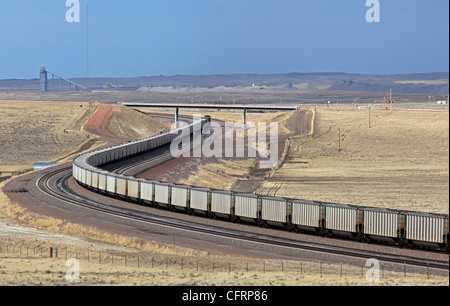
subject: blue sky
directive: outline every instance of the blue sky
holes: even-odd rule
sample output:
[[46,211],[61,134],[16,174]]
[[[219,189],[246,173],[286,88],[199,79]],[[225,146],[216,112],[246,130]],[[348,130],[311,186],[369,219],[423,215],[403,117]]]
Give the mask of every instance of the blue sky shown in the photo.
[[127,0],[80,0],[81,14],[79,23],[67,23],[66,18],[66,0],[0,0],[0,79],[13,78],[37,78],[40,66],[45,66],[51,71],[67,77],[85,77],[87,73],[87,25],[86,6],[89,5],[89,76],[94,77],[124,77],[187,74],[275,73],[312,72],[393,73],[449,72],[449,0],[380,0],[380,23],[366,22],[366,0]]

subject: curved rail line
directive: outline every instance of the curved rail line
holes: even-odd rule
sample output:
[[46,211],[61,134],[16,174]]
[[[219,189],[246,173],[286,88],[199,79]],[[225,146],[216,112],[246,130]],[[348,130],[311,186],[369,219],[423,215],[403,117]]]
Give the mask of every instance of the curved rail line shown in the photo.
[[[372,258],[388,263],[402,264],[417,267],[425,267],[449,271],[449,263],[442,261],[428,261],[421,259],[403,256],[399,257],[384,254],[347,249],[341,249],[333,247],[291,241],[279,238],[232,231],[227,229],[217,228],[184,222],[179,220],[170,220],[160,217],[148,214],[107,205],[75,194],[67,185],[67,180],[71,177],[70,167],[53,171],[42,176],[36,181],[36,185],[39,190],[49,196],[69,204],[125,219],[172,228],[219,237],[272,246],[317,252],[344,256],[366,260]],[[50,181],[56,178],[56,188],[51,186]],[[64,175],[63,172],[69,172]]]
[[[165,161],[172,158],[172,155],[170,151],[170,146],[164,146],[153,151],[141,154],[128,159],[126,162],[122,161],[120,162],[120,166],[116,167],[107,167],[103,169],[105,169],[121,175],[134,176],[148,169],[152,166],[145,166],[148,165],[161,164],[157,160]],[[197,139],[190,143],[191,150],[199,146],[201,146],[205,139],[209,138],[212,135],[202,135],[200,139]],[[224,122],[220,121],[220,126],[223,132],[225,126]]]

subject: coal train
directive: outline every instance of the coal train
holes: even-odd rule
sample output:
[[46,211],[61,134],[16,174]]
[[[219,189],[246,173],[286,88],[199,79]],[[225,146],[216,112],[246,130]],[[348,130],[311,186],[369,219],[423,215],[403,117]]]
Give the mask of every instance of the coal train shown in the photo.
[[[436,214],[329,203],[306,200],[237,193],[229,191],[167,183],[126,176],[103,170],[102,166],[168,145],[185,128],[189,128],[192,134],[195,124],[203,126],[212,120],[208,116],[176,130],[140,140],[84,154],[73,160],[73,176],[79,184],[96,192],[144,205],[167,208],[171,210],[206,216],[206,217],[226,219],[235,222],[250,222],[264,227],[271,226],[293,231],[313,232],[325,236],[346,236],[366,242],[375,241],[383,241],[396,244],[403,247],[407,246],[412,247],[417,246],[441,250],[449,253],[449,216]],[[173,157],[169,155],[158,160],[158,164]]]

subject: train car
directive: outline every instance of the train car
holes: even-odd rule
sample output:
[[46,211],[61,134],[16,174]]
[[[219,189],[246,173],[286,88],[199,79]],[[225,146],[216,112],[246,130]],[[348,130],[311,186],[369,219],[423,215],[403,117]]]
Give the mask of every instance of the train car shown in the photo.
[[93,170],[92,173],[91,185],[89,186],[94,189],[98,189],[99,177],[99,173],[97,171]]
[[277,226],[282,225],[286,228],[290,222],[289,217],[291,214],[291,207],[290,203],[286,199],[279,197],[260,197],[261,205],[261,219],[267,224],[273,225]]
[[73,163],[72,166],[72,174],[73,178],[77,181],[80,181],[79,170],[79,166],[75,163]]
[[407,212],[403,213],[405,220],[405,230],[406,240],[408,245],[416,245],[434,248],[438,247],[444,250],[448,242],[448,220],[445,216],[426,214],[427,213]]
[[322,213],[321,204],[313,201],[301,200],[290,200],[291,206],[291,222],[295,229],[307,231],[319,232],[324,225],[321,221],[325,219]]
[[234,198],[233,193],[229,191],[217,190],[210,190],[211,198],[211,212],[217,217],[229,219],[234,219]]
[[139,201],[140,199],[140,187],[141,179],[132,178],[128,177],[127,180],[127,198],[128,200]]
[[363,233],[367,241],[372,240],[378,240],[394,242],[400,242],[403,235],[402,232],[403,225],[401,215],[399,212],[389,210],[385,209],[363,207],[361,208],[363,215]]
[[106,175],[106,193],[111,195],[115,195],[116,193],[116,175],[114,174],[108,173],[110,174]]
[[197,214],[212,216],[214,216],[210,213],[211,211],[211,194],[209,189],[207,188],[191,187],[190,190],[190,209]]
[[171,188],[171,197],[170,204],[171,204],[170,208],[173,210],[177,209],[180,210],[187,211],[189,207],[190,197],[189,186],[181,185],[173,185],[169,188]]
[[155,198],[154,197],[155,195],[154,190],[154,182],[146,180],[141,180],[140,183],[140,202],[143,204],[150,205],[154,205]]
[[154,185],[154,201],[157,206],[159,206],[169,208],[171,197],[171,184],[167,183],[155,182]]
[[347,205],[343,205],[331,203],[321,203],[324,210],[325,218],[325,228],[329,233],[333,233],[339,235],[347,235],[356,236],[359,232],[358,226],[362,224],[362,220],[358,220],[359,215],[357,207]]
[[98,190],[102,193],[106,193],[107,179],[107,173],[105,172],[99,172],[98,176]]
[[246,221],[253,222],[261,224],[262,221],[260,213],[261,209],[260,202],[257,195],[252,194],[235,194],[234,197],[235,204],[235,208],[234,215],[242,221]]
[[116,194],[121,198],[126,199],[127,195],[127,178],[122,176],[117,176],[116,179]]
[[88,168],[86,169],[85,170],[86,177],[85,180],[85,184],[89,187],[93,186],[92,185],[92,172],[94,172],[90,169]]
[[86,170],[84,168],[80,167],[79,169],[79,173],[78,174],[80,183],[84,185],[86,184]]

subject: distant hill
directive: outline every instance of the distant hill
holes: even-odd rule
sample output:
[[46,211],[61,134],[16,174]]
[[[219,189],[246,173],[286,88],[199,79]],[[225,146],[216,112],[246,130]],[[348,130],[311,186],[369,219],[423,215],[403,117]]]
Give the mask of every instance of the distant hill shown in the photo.
[[378,83],[373,83],[357,82],[350,80],[344,80],[337,82],[333,83],[327,90],[353,91],[364,92],[374,92],[387,93],[391,89],[398,94],[408,94],[429,95],[427,94],[436,95],[444,95],[449,93],[449,87],[448,83],[444,85],[424,84],[421,83],[417,84],[402,84],[392,83],[388,84]]
[[[158,76],[127,78],[110,78],[106,77],[92,78],[70,78],[74,82],[92,89],[107,88],[111,90],[137,90],[142,87],[171,87],[194,88],[198,87],[211,89],[218,87],[244,88],[253,86],[268,87],[290,90],[319,90],[323,88],[334,91],[351,91],[385,93],[391,88],[394,92],[406,94],[438,95],[446,95],[449,91],[449,72],[437,72],[435,73],[374,75],[366,74],[338,73],[299,73],[277,74],[240,74],[218,75],[188,75]],[[39,79],[15,80],[0,80],[0,87],[1,91],[10,90],[39,90]],[[428,84],[416,83],[421,80],[426,81],[441,81],[440,83],[426,82]],[[55,80],[55,89],[60,85]],[[411,83],[407,81],[416,81]]]

